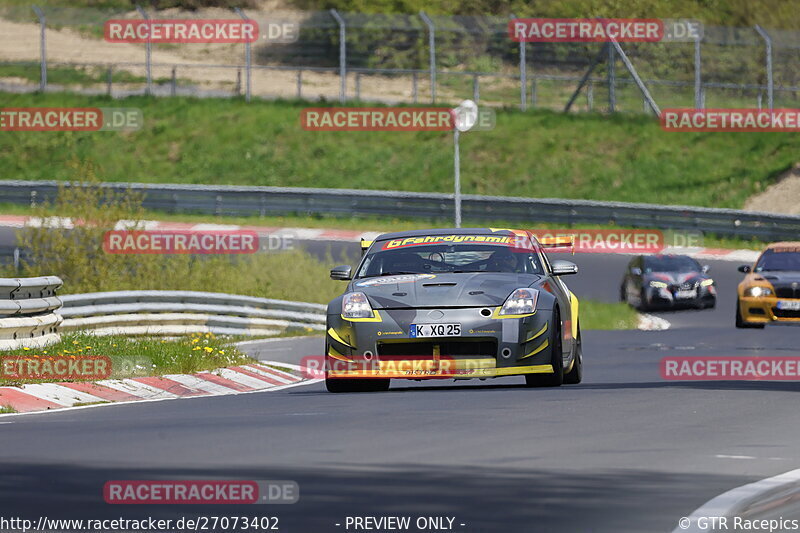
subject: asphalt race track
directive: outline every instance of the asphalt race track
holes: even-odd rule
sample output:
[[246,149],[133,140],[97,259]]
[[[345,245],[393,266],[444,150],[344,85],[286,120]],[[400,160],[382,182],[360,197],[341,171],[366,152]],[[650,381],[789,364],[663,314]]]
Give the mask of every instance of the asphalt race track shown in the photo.
[[[278,515],[282,532],[344,532],[347,516],[455,516],[453,532],[670,532],[681,518],[715,496],[737,486],[797,468],[800,463],[800,428],[795,423],[797,382],[673,382],[659,377],[659,360],[665,356],[742,355],[797,355],[800,328],[775,326],[760,330],[736,330],[733,325],[737,262],[709,262],[720,292],[717,309],[657,314],[673,324],[669,331],[584,332],[584,383],[555,389],[526,389],[521,378],[460,382],[394,382],[389,393],[328,394],[321,383],[257,394],[135,404],[0,418],[0,499],[18,516],[29,518],[179,517],[203,515]],[[300,487],[300,501],[292,505],[210,506],[117,506],[104,504],[101,488],[108,479],[213,479],[296,480]],[[568,282],[578,297],[616,301],[623,268],[629,257],[587,254],[573,257],[582,270]],[[260,359],[299,363],[303,356],[322,354],[322,337],[248,343],[244,349]],[[313,253],[322,253],[319,245],[308,245]]]

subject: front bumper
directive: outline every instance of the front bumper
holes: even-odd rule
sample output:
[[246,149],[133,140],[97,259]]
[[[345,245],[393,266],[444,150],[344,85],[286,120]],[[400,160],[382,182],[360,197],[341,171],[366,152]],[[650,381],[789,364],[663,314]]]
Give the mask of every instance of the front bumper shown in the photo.
[[781,299],[773,297],[761,297],[757,298],[740,296],[739,300],[740,312],[742,318],[745,322],[756,323],[787,322],[800,322],[800,310],[778,309],[779,302],[800,302],[800,299],[795,300],[791,299]]
[[675,308],[697,306],[703,304],[712,304],[716,302],[716,287],[712,285],[706,287],[698,286],[690,290],[696,290],[695,296],[686,298],[680,295],[681,288],[676,286],[670,286],[666,288],[647,287],[646,292],[646,305],[653,307]]
[[[328,378],[390,378],[423,379],[450,378],[461,379],[484,378],[535,373],[553,373],[552,360],[550,310],[539,309],[531,315],[501,318],[496,307],[475,308],[405,309],[377,310],[375,319],[347,320],[338,315],[328,315],[326,373]],[[412,324],[436,324],[461,324],[461,336],[412,338],[410,332]]]

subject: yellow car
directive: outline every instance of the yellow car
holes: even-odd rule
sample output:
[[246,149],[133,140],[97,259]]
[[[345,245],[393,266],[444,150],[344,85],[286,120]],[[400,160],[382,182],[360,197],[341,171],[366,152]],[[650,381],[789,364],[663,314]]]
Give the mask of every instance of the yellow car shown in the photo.
[[739,267],[739,271],[747,274],[744,279],[738,286],[738,294],[736,312],[736,328],[763,328],[766,324],[776,322],[800,322],[800,242],[780,242],[769,245],[760,256],[754,266],[745,265]]

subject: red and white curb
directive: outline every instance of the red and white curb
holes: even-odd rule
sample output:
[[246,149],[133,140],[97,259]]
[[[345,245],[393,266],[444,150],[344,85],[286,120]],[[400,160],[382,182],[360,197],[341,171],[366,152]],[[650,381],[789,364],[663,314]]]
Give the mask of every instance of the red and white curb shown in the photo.
[[[151,231],[163,230],[180,231],[229,231],[244,230],[253,231],[262,237],[273,236],[299,241],[325,241],[358,242],[362,239],[373,240],[383,232],[310,228],[279,227],[199,223],[170,222],[150,220],[142,222],[141,229]],[[761,252],[750,250],[738,250],[695,247],[691,248],[677,247],[666,247],[662,253],[687,255],[699,259],[717,260],[747,263],[754,263]],[[44,225],[68,229],[73,227],[73,222],[70,218],[54,217],[46,220],[36,217],[17,215],[0,215],[0,227],[19,228],[28,226],[37,227]],[[130,221],[119,221],[114,229],[123,230],[130,227]]]
[[0,416],[38,412],[77,407],[92,407],[120,403],[166,400],[193,397],[216,396],[280,390],[319,381],[301,378],[301,367],[284,363],[271,363],[292,370],[288,372],[269,366],[270,362],[260,362],[251,364],[189,374],[169,374],[161,376],[101,380],[96,382],[66,382],[27,384],[16,387],[0,387],[0,407],[10,407],[16,412]]

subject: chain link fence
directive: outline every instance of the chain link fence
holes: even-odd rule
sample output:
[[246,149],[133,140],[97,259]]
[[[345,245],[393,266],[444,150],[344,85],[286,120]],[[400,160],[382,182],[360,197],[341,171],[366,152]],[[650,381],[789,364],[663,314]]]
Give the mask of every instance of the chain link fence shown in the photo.
[[[637,72],[660,107],[796,107],[800,85],[797,67],[800,56],[800,32],[757,28],[705,27],[702,38],[694,42],[624,43],[620,45],[635,70],[626,69],[619,55],[602,43],[517,43],[508,38],[508,18],[492,16],[436,16],[423,13],[399,15],[296,11],[267,12],[209,9],[189,13],[172,10],[158,12],[140,8],[131,11],[21,6],[4,6],[0,8],[0,89],[9,91],[64,90],[119,96],[136,94],[292,98],[329,101],[371,101],[389,103],[454,103],[469,97],[486,105],[564,109],[592,63],[598,62],[571,106],[571,110],[654,112],[632,75]],[[254,19],[265,34],[277,20],[297,28],[290,42],[261,39],[251,44],[203,44],[111,43],[104,40],[104,23],[111,19],[148,19]]]

